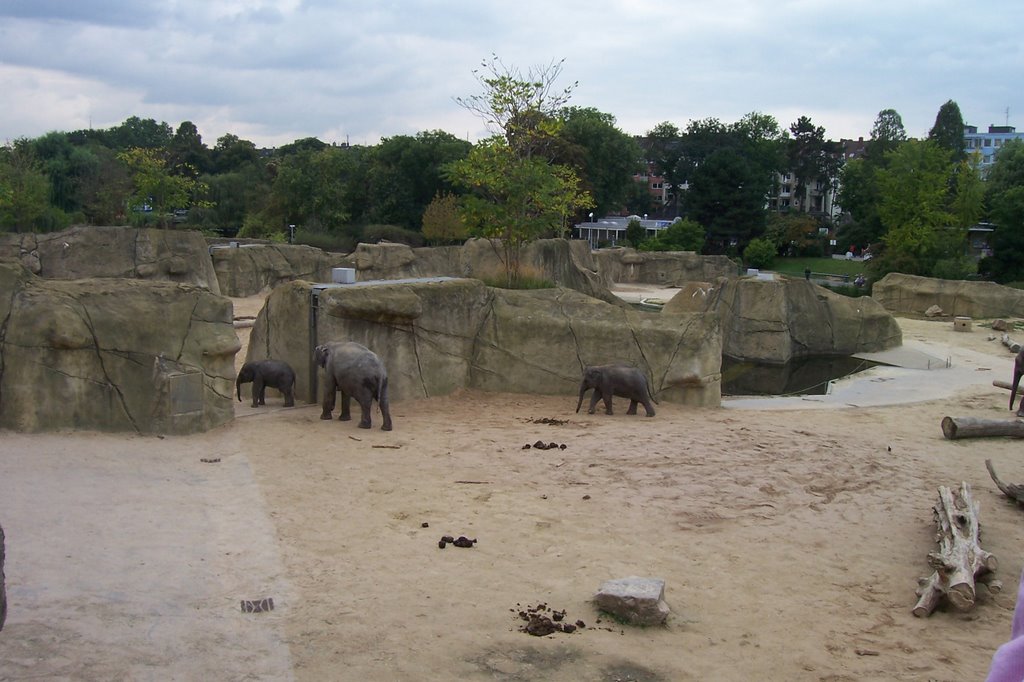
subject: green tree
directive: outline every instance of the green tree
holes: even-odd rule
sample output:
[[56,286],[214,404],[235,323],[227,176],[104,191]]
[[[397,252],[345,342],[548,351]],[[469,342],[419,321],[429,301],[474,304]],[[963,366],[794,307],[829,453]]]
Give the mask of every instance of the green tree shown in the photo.
[[462,242],[469,236],[468,231],[459,211],[458,199],[454,194],[447,193],[443,194],[437,194],[423,212],[422,223],[422,233],[423,237],[434,243],[441,244]]
[[988,262],[993,278],[999,282],[1021,281],[1024,270],[1024,141],[1014,140],[1003,146],[996,155],[994,164],[988,173],[986,184],[987,201],[990,207],[990,217],[995,226],[991,244],[994,253]]
[[953,161],[958,162],[966,160],[966,153],[964,143],[964,121],[958,104],[954,100],[949,100],[940,107],[933,126],[929,132],[928,139],[932,141],[950,154]]
[[959,228],[965,229],[977,223],[984,211],[984,183],[981,177],[977,159],[971,159],[965,158],[956,164],[953,185],[953,195],[951,205],[951,212],[954,217],[954,225]]
[[191,206],[205,201],[202,197],[207,189],[205,185],[189,176],[173,174],[162,153],[157,150],[145,148],[134,148],[120,153],[118,157],[127,167],[132,179],[132,190],[128,200],[129,206],[136,211],[143,207],[149,207],[157,218],[158,225],[165,226],[169,225],[168,214],[175,209],[185,209]]
[[212,151],[213,170],[217,173],[224,173],[237,170],[248,164],[259,162],[259,153],[254,143],[250,141],[241,139],[234,134],[226,134],[218,139]]
[[33,152],[29,141],[23,138],[0,148],[0,229],[17,232],[29,232],[34,230],[39,220],[46,214],[49,204],[48,199],[50,184]]
[[689,168],[683,162],[685,153],[681,131],[672,123],[666,121],[658,124],[644,136],[642,145],[648,160],[652,163],[655,173],[663,177],[666,183],[671,186],[669,195],[674,211],[678,214],[682,196],[682,188],[685,184]]
[[591,108],[565,107],[558,113],[561,120],[561,135],[568,145],[569,158],[557,160],[573,167],[581,179],[583,186],[594,199],[595,214],[606,215],[619,211],[627,205],[636,184],[633,176],[641,166],[642,153],[635,139],[618,129],[613,116]]
[[381,143],[368,153],[366,214],[360,218],[364,222],[398,225],[411,230],[420,230],[425,209],[438,193],[451,193],[454,187],[444,176],[442,169],[446,164],[465,157],[472,147],[470,143],[443,131],[426,131],[413,136],[398,136],[382,139]]
[[527,243],[546,234],[562,235],[567,227],[567,219],[577,211],[592,205],[589,195],[581,189],[579,180],[574,171],[566,166],[551,164],[539,157],[520,157],[501,137],[495,136],[477,144],[466,158],[449,165],[450,177],[470,192],[462,198],[462,216],[473,234],[497,241],[500,245],[499,257],[504,267],[508,287],[518,287],[521,276],[521,251]]
[[947,152],[930,141],[909,140],[887,155],[887,167],[877,171],[880,194],[879,216],[886,230],[883,240],[885,248],[883,265],[890,271],[899,271],[907,274],[930,275],[935,262],[949,251],[942,248],[950,243],[949,227],[955,222],[947,209],[947,195],[949,190],[950,164]]
[[146,149],[165,149],[170,145],[173,135],[172,128],[165,122],[158,122],[153,119],[142,119],[136,116],[131,116],[118,126],[113,127],[101,133],[106,145],[118,151],[124,151],[137,148]]
[[518,286],[521,278],[521,252],[525,244],[545,234],[563,235],[567,230],[568,220],[576,212],[593,206],[593,200],[582,187],[578,176],[572,168],[551,161],[560,142],[561,120],[555,116],[566,104],[576,84],[558,91],[555,84],[563,62],[532,68],[525,77],[516,68],[508,67],[492,56],[476,74],[485,91],[481,94],[457,100],[463,107],[479,116],[497,134],[477,144],[467,157],[446,165],[448,177],[469,192],[462,200],[462,215],[471,232],[498,241],[508,287]]
[[771,181],[757,165],[735,148],[724,147],[711,153],[694,174],[689,184],[685,205],[685,214],[706,228],[709,240],[714,242],[711,246],[712,252],[720,253],[741,249],[747,241],[763,233],[766,219],[765,204]]
[[841,158],[839,145],[833,141],[825,139],[825,129],[812,123],[811,118],[802,116],[789,127],[792,136],[787,142],[787,168],[793,172],[796,181],[795,196],[801,210],[809,210],[809,189],[812,184],[827,186],[837,177]]
[[775,246],[770,240],[762,238],[755,238],[749,242],[743,252],[743,258],[746,265],[752,268],[766,269],[771,267],[774,261],[776,255]]
[[817,257],[822,255],[821,240],[819,233],[820,221],[811,215],[803,212],[787,212],[779,213],[775,212],[768,216],[768,224],[763,237],[775,245],[777,251],[790,256],[812,256]]
[[870,139],[866,146],[865,156],[875,164],[881,164],[886,154],[898,148],[908,138],[900,114],[893,109],[886,109],[879,112],[873,125]]
[[644,241],[638,248],[642,251],[691,251],[700,253],[704,245],[706,236],[704,228],[697,222],[687,219],[678,219],[666,228],[658,232],[655,238]]
[[642,242],[644,242],[647,238],[646,230],[639,219],[634,218],[628,221],[624,235],[625,241],[634,248],[639,248]]
[[173,173],[181,175],[190,175],[194,177],[209,172],[213,166],[211,152],[203,142],[197,127],[190,120],[181,123],[172,138],[168,146],[169,156],[169,165]]

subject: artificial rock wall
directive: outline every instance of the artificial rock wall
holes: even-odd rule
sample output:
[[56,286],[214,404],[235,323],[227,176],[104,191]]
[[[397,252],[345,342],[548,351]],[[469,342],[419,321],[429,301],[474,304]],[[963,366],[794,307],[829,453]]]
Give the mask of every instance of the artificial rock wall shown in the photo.
[[473,279],[437,278],[367,282],[326,288],[318,293],[316,307],[311,305],[314,284],[294,281],[272,291],[252,330],[247,360],[274,358],[289,362],[298,374],[296,396],[309,402],[320,402],[310,350],[317,344],[338,340],[359,341],[380,355],[388,369],[391,398],[396,400],[443,395],[462,387],[502,392],[577,395],[583,365],[619,361],[634,364],[647,372],[658,400],[701,406],[720,406],[721,335],[716,313],[691,313],[668,317],[641,313],[626,306],[610,304],[565,288],[522,291],[495,289]]
[[110,278],[58,280],[38,278],[16,262],[0,260],[0,428],[31,432],[67,429],[179,434],[206,430],[233,419],[234,357],[240,347],[232,322],[232,302],[199,286],[162,281]]
[[990,282],[978,282],[959,280],[947,280],[894,273],[890,273],[872,285],[872,297],[887,310],[898,313],[923,314],[934,305],[938,306],[945,315],[977,318],[1024,317],[1024,291]]

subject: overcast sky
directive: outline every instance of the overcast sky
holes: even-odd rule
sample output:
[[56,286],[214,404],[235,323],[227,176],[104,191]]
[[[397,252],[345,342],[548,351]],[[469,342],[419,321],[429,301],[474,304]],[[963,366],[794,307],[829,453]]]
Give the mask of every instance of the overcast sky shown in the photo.
[[805,114],[832,139],[867,137],[879,110],[896,109],[911,137],[925,137],[944,101],[956,100],[966,123],[980,127],[1009,124],[1024,130],[1024,53],[1018,0],[979,0],[970,4],[948,0],[523,0],[362,0],[0,0],[0,143],[55,131],[113,127],[132,115],[167,122],[175,129],[183,120],[195,123],[208,147],[226,132],[268,147],[315,135],[323,141],[377,144],[379,138],[439,129],[474,141],[485,135],[483,124],[453,100],[483,91],[471,72],[491,54],[524,71],[564,59],[559,86],[579,82],[570,104],[612,113],[623,132],[642,135],[663,120],[684,128],[690,120],[712,117],[731,124],[753,110],[772,115],[784,128]]

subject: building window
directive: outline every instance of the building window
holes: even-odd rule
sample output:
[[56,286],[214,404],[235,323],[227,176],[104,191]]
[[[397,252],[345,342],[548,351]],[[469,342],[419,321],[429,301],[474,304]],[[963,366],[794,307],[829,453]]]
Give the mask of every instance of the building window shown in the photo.
[[984,142],[984,146],[986,147],[990,147],[992,141],[989,139],[985,139]]
[[784,195],[788,195],[791,191],[791,186],[788,184],[784,184],[781,189],[781,193]]

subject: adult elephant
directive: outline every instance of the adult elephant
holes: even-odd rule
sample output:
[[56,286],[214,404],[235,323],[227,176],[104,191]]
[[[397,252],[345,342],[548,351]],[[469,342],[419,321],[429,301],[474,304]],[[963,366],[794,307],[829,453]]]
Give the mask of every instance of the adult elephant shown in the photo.
[[382,430],[389,431],[393,429],[389,407],[387,374],[383,363],[373,351],[355,342],[334,342],[317,346],[314,350],[314,362],[324,369],[326,377],[323,398],[321,419],[330,420],[335,404],[336,391],[341,391],[341,413],[338,419],[344,421],[350,420],[350,400],[355,397],[361,408],[360,428],[371,428],[372,402],[376,400],[383,416]]
[[655,417],[655,411],[651,403],[653,398],[646,375],[637,368],[621,363],[584,367],[579,392],[579,399],[576,412],[579,412],[586,391],[593,389],[588,411],[592,415],[599,400],[603,400],[606,414],[612,415],[612,396],[628,398],[631,402],[626,414],[633,415],[637,414],[637,405],[643,403],[647,417]]
[[252,407],[265,406],[265,392],[267,387],[277,388],[284,397],[284,407],[294,406],[294,391],[296,375],[291,366],[282,361],[268,359],[245,363],[239,371],[236,381],[236,389],[239,403],[241,400],[241,384],[252,382]]

